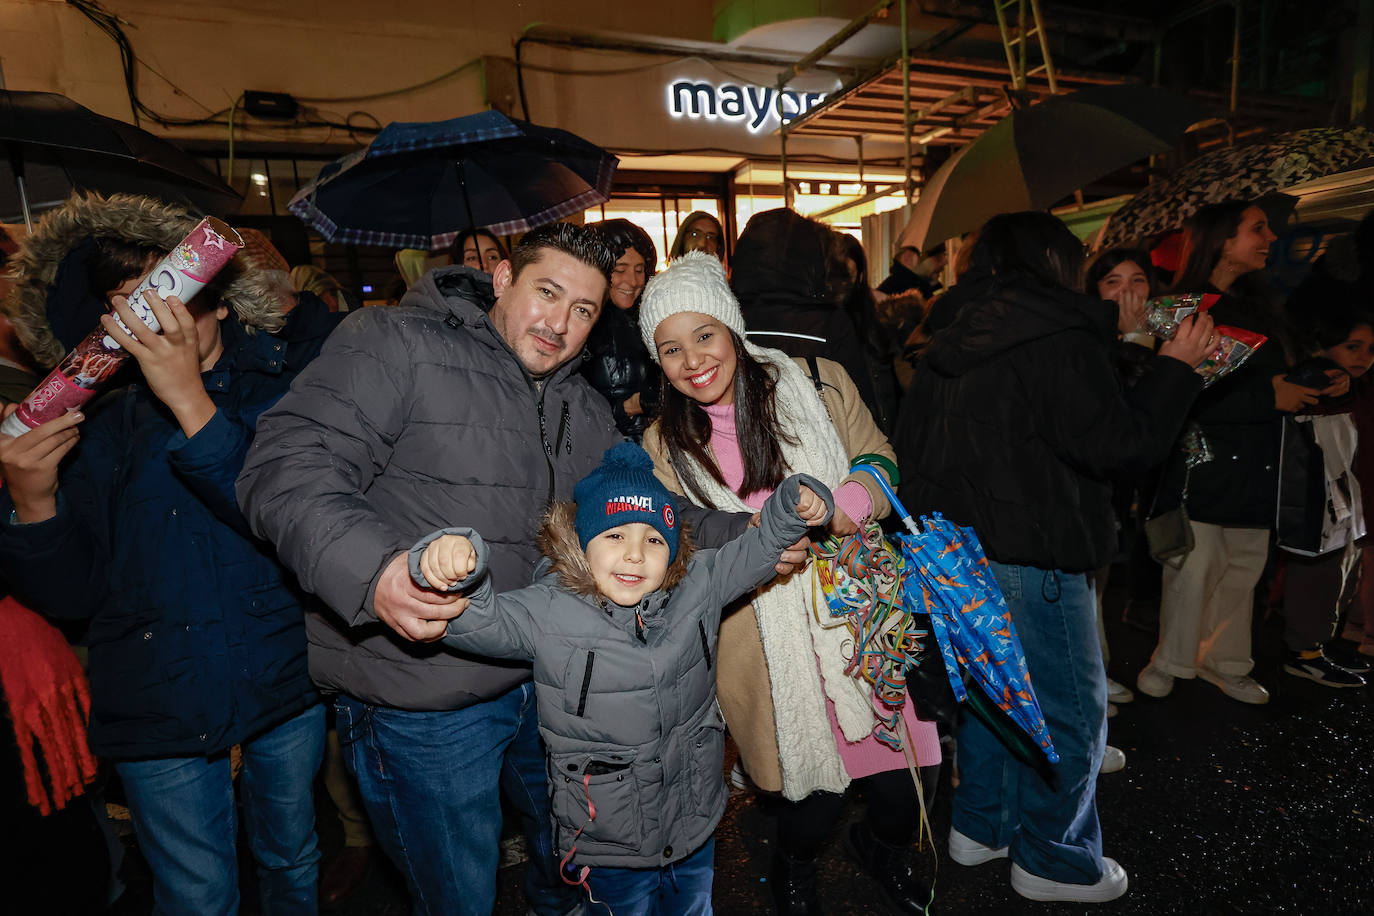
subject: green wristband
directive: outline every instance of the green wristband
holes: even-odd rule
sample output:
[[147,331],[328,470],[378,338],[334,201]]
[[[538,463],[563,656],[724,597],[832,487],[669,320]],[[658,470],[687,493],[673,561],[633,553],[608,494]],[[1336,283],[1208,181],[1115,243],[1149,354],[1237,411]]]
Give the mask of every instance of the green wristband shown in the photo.
[[851,462],[851,467],[862,464],[874,465],[884,472],[892,486],[897,487],[900,482],[900,475],[896,464],[890,459],[885,456],[873,453],[865,453],[854,458]]

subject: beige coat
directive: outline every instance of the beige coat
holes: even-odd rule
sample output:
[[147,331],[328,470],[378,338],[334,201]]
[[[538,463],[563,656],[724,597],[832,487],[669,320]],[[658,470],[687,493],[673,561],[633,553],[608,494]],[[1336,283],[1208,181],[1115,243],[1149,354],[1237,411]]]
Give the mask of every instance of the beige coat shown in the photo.
[[[755,613],[749,607],[722,619],[718,653],[717,682],[720,705],[749,776],[761,790],[781,792],[782,780],[778,750],[778,733],[772,701],[772,680],[797,674],[790,672],[769,672]],[[852,458],[865,454],[881,455],[896,463],[894,450],[877,426],[849,376],[837,362],[817,359],[824,403],[847,454]],[[656,476],[672,491],[681,495],[685,491],[670,463],[656,423],[647,430],[642,445],[654,459]],[[892,508],[879,486],[868,473],[856,473],[847,478],[861,483],[872,499],[875,519],[886,517]],[[804,358],[795,360],[809,379],[811,373]],[[819,677],[814,663],[806,675]]]

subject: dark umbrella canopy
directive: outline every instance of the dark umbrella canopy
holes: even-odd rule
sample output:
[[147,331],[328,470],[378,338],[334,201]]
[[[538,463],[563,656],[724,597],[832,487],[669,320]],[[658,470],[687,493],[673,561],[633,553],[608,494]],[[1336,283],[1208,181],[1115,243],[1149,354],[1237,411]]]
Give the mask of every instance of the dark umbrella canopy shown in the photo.
[[[75,190],[91,190],[103,193],[134,193],[184,205],[201,212],[224,213],[237,209],[241,198],[208,169],[175,146],[136,127],[96,113],[57,93],[0,91],[0,221],[21,217],[25,204],[40,209],[61,204]],[[24,192],[22,200],[17,179],[22,179]]]
[[1171,149],[1191,125],[1211,116],[1210,107],[1164,91],[1137,85],[1093,86],[1067,95],[1055,96],[1029,108],[1015,110],[944,164],[924,187],[901,242],[921,249],[978,227],[998,213],[1047,208],[1082,187],[1147,156]]
[[1313,128],[1282,133],[1256,143],[1221,149],[1193,160],[1168,177],[1150,185],[1112,214],[1099,244],[1103,248],[1142,242],[1182,225],[1202,206],[1229,200],[1255,200],[1298,183],[1313,180],[1368,164],[1374,157],[1374,133],[1361,127],[1349,128]]
[[618,159],[571,133],[508,118],[493,110],[440,122],[393,123],[382,130],[369,146],[332,163],[294,197],[288,208],[330,240],[395,247],[442,248],[463,230],[477,225],[500,235],[522,232],[607,201]]

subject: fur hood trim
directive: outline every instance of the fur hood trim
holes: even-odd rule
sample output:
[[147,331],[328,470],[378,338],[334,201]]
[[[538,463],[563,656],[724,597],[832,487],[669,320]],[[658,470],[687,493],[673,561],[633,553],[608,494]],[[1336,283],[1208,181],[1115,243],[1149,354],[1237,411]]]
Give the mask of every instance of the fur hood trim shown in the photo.
[[[537,533],[537,545],[542,554],[549,559],[561,586],[578,595],[595,598],[599,596],[587,559],[575,533],[576,504],[570,501],[554,503],[546,515]],[[688,564],[695,551],[689,524],[682,520],[679,535],[678,552],[668,570],[662,590],[671,591],[686,575]]]
[[[22,240],[21,249],[13,260],[14,289],[3,305],[23,345],[45,369],[56,365],[66,353],[65,347],[57,340],[47,318],[47,299],[61,261],[78,242],[92,236],[116,237],[171,250],[193,229],[200,218],[179,206],[140,196],[123,194],[105,195],[75,193],[63,206],[44,215],[34,232]],[[270,274],[240,253],[215,281],[222,289],[220,303],[228,306],[246,328],[273,332],[285,323],[276,286]]]

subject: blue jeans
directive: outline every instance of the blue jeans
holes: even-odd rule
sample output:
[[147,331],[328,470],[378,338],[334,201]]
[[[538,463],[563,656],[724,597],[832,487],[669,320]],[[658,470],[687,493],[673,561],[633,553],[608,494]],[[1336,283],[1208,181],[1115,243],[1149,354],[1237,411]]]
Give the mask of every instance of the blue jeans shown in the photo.
[[[115,767],[123,783],[139,845],[153,873],[156,915],[231,916],[239,912],[239,886],[236,848],[237,819],[229,753],[207,757],[185,757],[116,762]],[[317,913],[318,850],[316,841],[313,781],[322,761],[326,708],[318,703],[288,721],[242,743],[243,767],[239,780],[249,844],[258,869],[261,912],[267,916]]]
[[584,916],[696,916],[709,916],[713,912],[711,902],[714,871],[714,836],[687,858],[668,866],[644,868],[591,867],[587,879],[592,899],[584,903]]
[[1014,627],[1024,650],[1034,692],[1041,707],[1060,762],[1053,767],[1057,783],[1053,786],[1010,754],[995,735],[968,713],[958,733],[959,784],[954,793],[952,827],[974,840],[996,848],[1008,846],[1011,860],[1032,874],[1064,883],[1093,884],[1102,877],[1102,841],[1095,800],[1096,782],[1106,741],[1106,677],[1097,633],[1095,592],[1086,575],[990,562],[990,566],[1005,595]]
[[533,912],[542,916],[561,916],[577,906],[577,896],[558,876],[549,809],[544,747],[539,736],[533,683],[528,682],[496,698],[454,711],[410,711],[365,704],[344,694],[335,699],[337,729],[345,763],[355,776],[378,842],[405,878],[415,914],[488,916],[494,905],[502,817],[500,791],[521,815],[531,859],[525,873],[525,892]]

